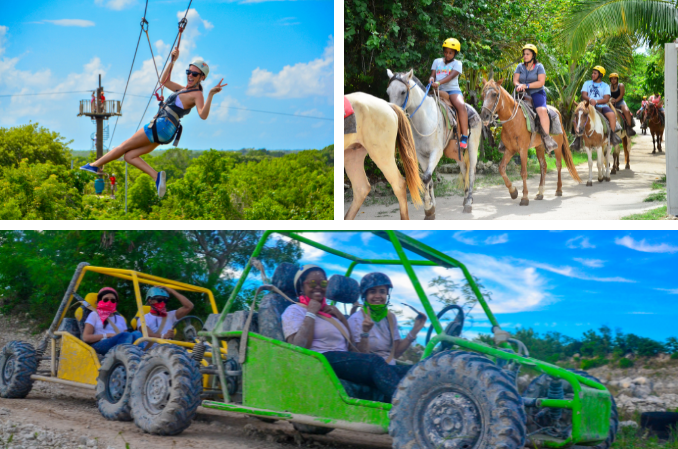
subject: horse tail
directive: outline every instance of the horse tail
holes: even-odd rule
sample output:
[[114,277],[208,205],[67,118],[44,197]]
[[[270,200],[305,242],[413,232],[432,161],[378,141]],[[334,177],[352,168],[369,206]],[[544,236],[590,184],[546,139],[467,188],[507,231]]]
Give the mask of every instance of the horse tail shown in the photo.
[[409,121],[403,110],[396,105],[391,104],[392,109],[396,112],[398,122],[397,145],[398,149],[405,171],[406,182],[414,205],[417,206],[423,204],[421,194],[423,191],[423,184],[419,172],[419,166],[413,137]]
[[[567,135],[567,131],[563,130],[563,136],[562,153],[568,170],[572,178],[579,183],[583,182],[582,181],[579,176],[575,166],[571,152],[569,148],[569,143]],[[562,124],[562,118],[558,112],[558,114]]]

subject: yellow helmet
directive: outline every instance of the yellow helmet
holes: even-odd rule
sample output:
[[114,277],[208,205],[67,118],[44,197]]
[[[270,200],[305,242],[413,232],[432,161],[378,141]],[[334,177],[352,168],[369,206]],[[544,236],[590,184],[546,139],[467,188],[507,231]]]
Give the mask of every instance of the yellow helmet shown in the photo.
[[602,77],[604,77],[606,72],[604,68],[601,66],[596,66],[592,69],[599,71]]
[[610,79],[614,77],[617,77],[615,78],[619,79],[619,75],[615,72],[616,73],[611,73],[609,76]]
[[443,45],[443,48],[449,48],[457,51],[458,53],[460,50],[460,43],[457,39],[453,38],[449,38],[444,41]]
[[535,56],[538,54],[538,51],[536,46],[532,44],[526,44],[522,47],[521,51],[527,49],[531,50],[534,52]]
[[643,96],[643,99],[646,100],[647,98],[647,96]]

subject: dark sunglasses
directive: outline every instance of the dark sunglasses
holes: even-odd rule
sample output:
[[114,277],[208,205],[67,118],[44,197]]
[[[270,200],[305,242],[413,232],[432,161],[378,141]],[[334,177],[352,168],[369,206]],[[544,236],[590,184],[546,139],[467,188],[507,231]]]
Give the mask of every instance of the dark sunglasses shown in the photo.
[[325,280],[318,281],[314,280],[309,280],[304,282],[304,284],[308,285],[310,288],[314,288],[318,285],[323,288],[327,287],[329,281]]
[[187,69],[186,72],[187,75],[192,74],[195,78],[203,74],[200,72],[195,72]]
[[102,302],[106,302],[117,303],[117,299],[115,297],[111,298],[109,297],[105,297],[101,299]]
[[163,296],[156,296],[149,299],[158,302],[167,302],[167,298]]

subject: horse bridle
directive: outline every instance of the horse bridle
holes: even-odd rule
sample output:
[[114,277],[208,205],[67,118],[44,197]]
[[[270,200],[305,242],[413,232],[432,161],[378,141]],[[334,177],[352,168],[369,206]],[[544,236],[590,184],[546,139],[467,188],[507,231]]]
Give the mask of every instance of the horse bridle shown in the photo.
[[[504,121],[494,119],[496,111],[500,102],[503,102],[503,97],[501,94],[502,89],[500,85],[498,92],[492,85],[488,88],[483,90],[483,100],[485,97],[485,91],[491,90],[497,92],[498,98],[493,108],[491,109],[485,106],[484,101],[483,102],[482,109],[487,109],[490,113],[490,124],[496,126],[500,126],[514,119],[518,110],[520,107],[520,101],[522,101],[522,96],[516,103],[516,107],[510,118]],[[524,92],[523,95],[524,98]]]
[[[574,134],[578,137],[581,137],[585,135],[586,134],[586,130],[585,129],[590,117],[590,110],[587,115],[587,117],[586,121],[582,127],[581,126],[582,131],[581,134]],[[592,129],[590,134],[588,134],[588,137],[591,137],[593,134],[594,130]],[[576,120],[576,113],[574,117]]]
[[387,85],[387,89],[394,80],[396,80],[402,83],[406,86],[407,90],[407,92],[406,97],[404,103],[401,107],[401,109],[405,110],[409,99],[410,87],[408,83],[407,83],[396,75],[394,75],[394,76],[390,78],[389,82]]
[[[422,137],[428,137],[434,134],[438,130],[440,116],[436,113],[436,125],[432,132],[425,135],[420,132],[415,126],[411,119],[425,101],[428,94],[428,88],[425,92],[422,101],[415,111],[411,115],[407,113],[406,108],[409,98],[410,88],[409,84],[400,78],[395,75],[389,80],[389,83],[387,85],[387,90],[393,80],[396,80],[402,83],[406,86],[407,90],[406,98],[402,108],[408,116],[411,124],[414,131]],[[431,84],[429,84],[430,89]]]

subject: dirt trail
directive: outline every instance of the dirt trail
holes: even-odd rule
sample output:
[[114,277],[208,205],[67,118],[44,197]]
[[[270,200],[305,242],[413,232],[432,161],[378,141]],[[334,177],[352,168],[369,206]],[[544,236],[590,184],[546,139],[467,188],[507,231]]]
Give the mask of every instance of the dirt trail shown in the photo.
[[[577,170],[583,183],[578,185],[570,176],[564,166],[562,171],[563,187],[563,197],[555,197],[557,174],[555,170],[547,174],[543,200],[534,200],[538,190],[539,176],[533,176],[527,180],[530,201],[528,206],[518,206],[522,193],[522,181],[513,182],[519,191],[518,199],[512,200],[505,185],[482,187],[474,192],[473,214],[462,214],[462,196],[454,195],[436,198],[436,219],[545,219],[550,220],[573,219],[619,219],[630,214],[641,213],[660,206],[662,204],[642,201],[652,192],[651,188],[652,182],[665,173],[665,153],[652,154],[652,139],[650,135],[641,135],[637,126],[638,136],[634,141],[630,156],[630,170],[625,170],[623,150],[621,154],[620,171],[611,177],[611,182],[597,183],[597,168],[594,160],[592,176],[594,186],[586,187],[588,176],[588,163],[578,165]],[[399,219],[397,202],[387,205],[375,204],[361,207],[356,219]],[[409,203],[410,219],[424,219],[423,208],[416,209]],[[451,180],[456,180],[457,175],[445,175]],[[349,209],[350,203],[345,203],[345,211]]]
[[[198,415],[190,427],[180,435],[172,437],[161,437],[143,433],[133,422],[117,422],[105,420],[98,411],[94,392],[45,382],[37,382],[26,399],[0,399],[0,444],[2,448],[2,432],[9,424],[34,425],[43,432],[48,431],[57,435],[58,447],[65,448],[88,447],[125,449],[128,442],[130,449],[204,448],[210,446],[226,449],[278,449],[294,447],[328,449],[383,449],[391,447],[391,438],[386,435],[374,435],[336,430],[325,436],[312,436],[296,432],[290,423],[280,422],[269,424],[240,414],[220,412],[215,410],[199,408]],[[41,336],[30,335],[27,327],[17,319],[0,315],[0,348],[12,340],[28,341],[35,345]],[[17,433],[13,442],[24,447],[55,447],[46,443],[40,444],[37,440],[21,441]],[[24,428],[18,431],[26,433]]]

